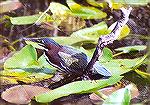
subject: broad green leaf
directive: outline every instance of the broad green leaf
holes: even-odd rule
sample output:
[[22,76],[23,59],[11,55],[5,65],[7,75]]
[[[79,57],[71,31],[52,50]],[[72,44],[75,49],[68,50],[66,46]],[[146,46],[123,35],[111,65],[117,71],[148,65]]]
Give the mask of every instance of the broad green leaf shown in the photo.
[[[7,80],[11,80],[7,83],[6,81],[5,85],[10,84],[14,84],[13,81],[11,81],[12,80],[26,83],[32,83],[41,81],[47,79],[51,78],[53,75],[49,74],[41,73],[29,73],[27,74],[23,76],[24,75],[13,77],[11,77],[11,75],[2,76],[1,75],[2,79]],[[16,82],[15,84],[17,84]]]
[[11,57],[12,58],[7,59],[5,63],[4,64],[4,69],[11,69],[14,68],[12,69],[17,68],[28,68],[32,65],[34,64],[35,66],[37,64],[36,59],[37,61],[37,54],[35,48],[30,45],[28,45],[23,48],[18,52]]
[[135,45],[133,46],[121,47],[114,50],[119,51],[123,51],[124,53],[128,53],[132,51],[139,51],[147,49],[146,48],[146,46],[144,45]]
[[56,26],[56,27],[61,24],[61,22],[67,19],[67,17],[69,17],[71,13],[71,12],[68,7],[65,6],[59,3],[53,2],[51,2],[49,7],[51,11],[53,14],[52,16],[55,21],[54,22],[54,26]]
[[[35,69],[32,68],[28,69],[18,69],[4,70],[0,72],[0,74],[3,78],[4,76],[4,80],[9,79],[7,80],[12,79],[13,79],[17,81],[21,81],[27,83],[31,83],[40,81],[46,79],[50,78],[54,75],[52,75],[52,71],[48,69],[45,68],[41,69]],[[4,85],[9,84],[13,84],[13,82],[9,82],[11,83],[7,83]]]
[[25,70],[19,69],[14,69],[10,70],[6,70],[0,71],[0,75],[5,76],[19,77],[20,76],[26,76],[30,73],[23,71]]
[[[80,46],[80,44],[85,43],[95,43],[94,40],[82,38],[73,36],[69,37],[63,37],[60,36],[56,37],[48,37],[54,40],[58,43],[62,45],[75,45],[77,42]],[[24,41],[27,43],[25,44],[31,45],[36,48],[41,49],[45,49],[37,44],[37,43],[29,41]]]
[[81,37],[72,36],[68,37],[52,37],[52,39],[53,39],[60,44],[65,45],[73,45],[78,43],[82,44],[80,43],[95,43],[95,40],[83,38]]
[[134,59],[113,59],[107,62],[100,62],[103,66],[104,64],[104,67],[108,69],[110,72],[111,70],[112,75],[117,75],[115,74],[120,75],[130,71],[131,70],[133,70],[133,67],[137,66],[137,62],[142,58],[136,58]]
[[102,105],[130,105],[131,96],[130,89],[131,88],[128,87],[120,89],[115,92],[114,92],[106,99]]
[[[98,41],[99,36],[104,34],[108,31],[107,28],[107,24],[104,22],[102,22],[89,28],[85,28],[80,30],[73,33],[72,33],[70,37],[50,37],[60,44],[65,45],[74,45],[78,44],[79,45],[85,43],[90,43],[97,44],[97,39]],[[35,43],[30,41],[26,41],[27,44],[30,44],[37,48],[44,49],[40,46],[37,46],[39,45]]]
[[104,22],[100,22],[100,23],[88,28],[85,28],[78,31],[72,33],[71,36],[72,37],[77,37],[78,39],[78,37],[82,39],[91,40],[95,41],[97,44],[98,38],[101,36],[99,35],[103,35],[107,32],[107,28],[108,28],[106,23]]
[[[15,25],[21,25],[32,24],[36,22],[38,20],[41,15],[42,14],[37,14],[35,15],[27,16],[15,17],[11,17],[10,19],[12,24]],[[42,22],[49,21],[53,21],[51,17],[49,16],[51,15],[45,14],[41,19],[40,21]]]
[[55,21],[54,21],[53,25],[57,27],[59,25],[61,27],[63,28],[61,30],[66,32],[70,32],[75,31],[85,26],[85,20],[73,15],[72,14],[72,13],[69,8],[59,3],[53,2],[51,2],[49,7],[51,11],[53,14],[52,16]]
[[30,45],[27,45],[18,52],[15,54],[4,63],[4,70],[0,72],[0,75],[7,78],[8,76],[12,77],[18,81],[21,81],[26,83],[30,83],[35,82],[46,79],[51,78],[53,73],[57,70],[54,67],[50,66],[50,65],[46,60],[43,55],[37,60],[37,54],[35,48]]
[[116,83],[123,77],[117,76],[113,77],[108,78],[110,79],[99,80],[91,81],[92,80],[79,81],[73,82],[60,87],[50,91],[44,94],[39,95],[35,97],[37,102],[46,103],[46,102],[50,102],[54,100],[62,97],[67,96],[71,94],[75,94],[90,93],[105,87]]
[[71,10],[70,12],[69,8],[64,5],[60,4],[61,3],[51,2],[50,4],[50,8],[51,12],[55,15],[59,15],[57,16],[62,15],[60,16],[70,14]]
[[[108,48],[104,48],[103,50],[103,54],[102,55],[99,59],[100,62],[105,62],[109,61],[113,59],[113,55],[112,51]],[[93,49],[87,50],[82,47],[80,47],[79,50],[83,52],[88,56],[89,56],[91,59],[95,50],[95,48]]]
[[45,73],[52,73],[56,71],[56,70],[57,69],[52,66],[47,62],[45,57],[44,56],[43,54],[38,60],[38,64],[40,68],[44,68],[43,72],[45,70],[44,74]]
[[109,61],[113,59],[113,55],[112,51],[108,48],[104,48],[103,50],[103,54],[102,55],[99,59],[100,62],[105,62]]
[[70,8],[73,15],[78,16],[84,19],[101,19],[106,17],[107,15],[107,14],[96,8],[92,7],[90,7],[82,6],[76,3],[72,0],[67,0],[67,3],[69,7]]

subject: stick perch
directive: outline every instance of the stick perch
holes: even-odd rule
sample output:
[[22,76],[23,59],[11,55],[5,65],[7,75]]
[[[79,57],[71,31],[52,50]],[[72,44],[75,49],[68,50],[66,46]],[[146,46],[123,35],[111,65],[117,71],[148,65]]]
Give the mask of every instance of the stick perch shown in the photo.
[[88,64],[85,70],[86,73],[89,74],[91,69],[93,68],[93,66],[98,59],[101,54],[102,56],[102,51],[104,47],[105,47],[109,44],[113,43],[113,41],[117,40],[117,39],[120,34],[122,27],[128,22],[130,13],[131,13],[132,8],[131,7],[127,9],[125,8],[121,8],[122,14],[122,18],[114,23],[115,25],[115,26],[111,32],[110,34],[101,36],[98,41],[98,43],[95,50],[91,60]]

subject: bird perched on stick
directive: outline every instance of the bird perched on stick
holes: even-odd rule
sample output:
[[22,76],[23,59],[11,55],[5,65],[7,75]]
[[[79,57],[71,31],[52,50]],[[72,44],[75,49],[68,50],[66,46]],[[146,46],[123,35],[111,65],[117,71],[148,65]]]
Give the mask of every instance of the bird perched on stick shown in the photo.
[[[63,74],[68,75],[75,76],[75,74],[78,78],[78,76],[82,76],[87,65],[90,60],[87,56],[87,55],[82,52],[79,51],[70,47],[64,46],[59,44],[52,39],[48,38],[24,38],[24,39],[26,42],[29,41],[37,43],[40,49],[44,51],[44,54],[46,59],[49,63],[51,65],[57,68],[58,68],[58,72]],[[111,76],[111,73],[105,68],[97,62],[94,65],[92,70],[90,70],[94,73],[96,73],[102,76],[109,77]]]

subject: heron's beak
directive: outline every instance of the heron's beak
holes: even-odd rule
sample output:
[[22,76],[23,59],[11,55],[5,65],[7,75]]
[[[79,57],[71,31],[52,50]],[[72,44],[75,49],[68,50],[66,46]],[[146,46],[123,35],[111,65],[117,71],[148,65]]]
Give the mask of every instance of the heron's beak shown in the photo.
[[36,48],[44,50],[47,50],[45,47],[44,43],[42,43],[42,39],[36,38],[23,38],[23,42],[24,41],[27,43],[25,44],[31,45]]

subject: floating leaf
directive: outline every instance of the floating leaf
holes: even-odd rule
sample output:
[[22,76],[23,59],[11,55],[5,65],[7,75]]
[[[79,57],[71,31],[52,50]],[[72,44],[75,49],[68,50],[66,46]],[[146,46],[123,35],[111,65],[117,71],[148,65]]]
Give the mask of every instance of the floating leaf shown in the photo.
[[[44,55],[40,56],[40,58],[38,60],[38,62],[39,68],[48,68],[43,70],[43,73],[47,73],[51,73],[55,72],[56,68],[55,68],[49,64],[46,60],[45,55]],[[44,70],[46,71],[44,72],[44,71]]]
[[71,36],[72,37],[77,37],[78,39],[78,37],[82,39],[91,40],[95,41],[97,44],[97,41],[100,36],[100,35],[104,35],[107,31],[107,27],[108,28],[106,23],[105,22],[101,22],[91,27],[82,29],[78,31],[72,33]]
[[114,50],[119,51],[123,51],[124,53],[128,53],[132,51],[139,51],[147,49],[146,48],[146,46],[144,45],[135,45],[133,46],[121,47]]
[[18,52],[11,57],[12,58],[7,59],[5,63],[4,64],[4,69],[6,69],[0,72],[0,74],[4,77],[11,76],[15,77],[13,79],[27,83],[36,82],[45,79],[51,78],[52,76],[52,74],[54,74],[56,70],[57,69],[53,67],[48,63],[43,55],[37,60],[37,54],[35,48],[30,45],[27,45]]
[[[99,59],[100,62],[105,62],[109,61],[113,59],[113,55],[112,51],[108,48],[104,48],[103,50],[103,54],[102,55]],[[93,49],[87,50],[82,47],[81,46],[79,50],[85,53],[85,54],[91,58],[92,57],[95,50],[95,48]]]
[[70,8],[73,15],[78,16],[84,19],[101,19],[106,17],[107,15],[107,14],[96,8],[92,7],[90,7],[82,6],[76,3],[72,0],[67,0],[67,3],[69,7]]
[[61,15],[62,16],[63,15],[64,16],[70,14],[71,10],[70,12],[69,8],[59,3],[53,2],[51,2],[50,5],[50,9],[53,14],[58,16]]
[[111,70],[112,75],[120,75],[130,71],[131,70],[133,70],[133,67],[137,66],[137,62],[142,58],[136,58],[134,59],[113,59],[107,62],[100,62],[103,66],[104,64],[105,69],[106,67],[110,72]]
[[81,37],[69,36],[71,37],[52,37],[52,39],[53,39],[60,44],[65,45],[74,45],[78,43],[95,43],[95,40],[90,39],[86,39]]
[[31,65],[35,64],[36,66],[37,62],[36,63],[37,59],[37,54],[35,48],[30,45],[25,46],[22,50],[21,50],[12,56],[11,58],[7,59],[5,63],[4,64],[4,69],[19,68],[29,68]]
[[103,51],[103,55],[99,58],[100,62],[105,62],[109,61],[113,59],[113,55],[112,51],[108,48],[104,48]]
[[125,87],[127,88],[120,89],[117,91],[113,93],[106,99],[102,105],[107,105],[111,104],[120,105],[129,105],[130,103],[131,97],[130,88],[129,87]]
[[[37,14],[35,15],[27,16],[15,17],[11,17],[10,19],[12,24],[15,25],[21,25],[32,24],[36,22],[39,18],[41,15],[42,14]],[[51,15],[45,14],[41,19],[40,21],[45,22],[45,21],[50,22],[48,21],[53,21],[53,19],[49,16]]]
[[54,100],[62,97],[67,96],[71,94],[77,94],[86,93],[90,93],[97,90],[101,88],[103,88],[110,85],[117,83],[122,77],[118,76],[114,76],[116,77],[110,77],[109,79],[101,80],[92,81],[90,80],[82,81],[78,81],[70,83],[55,89],[44,94],[43,94],[36,96],[36,101],[44,103],[53,101]]
[[60,25],[61,22],[65,20],[66,20],[67,17],[70,16],[71,12],[68,7],[65,6],[59,3],[53,2],[51,2],[49,7],[51,11],[53,14],[52,16],[55,21],[54,22],[54,26],[58,27],[56,26]]
[[14,81],[21,81],[25,83],[32,83],[40,81],[46,79],[51,78],[53,76],[51,72],[51,70],[45,68],[41,69],[35,69],[31,68],[29,69],[18,69],[4,70],[0,72],[0,74],[2,78],[1,81],[2,79],[2,83],[3,85],[12,84],[17,84],[18,82],[15,83]]

